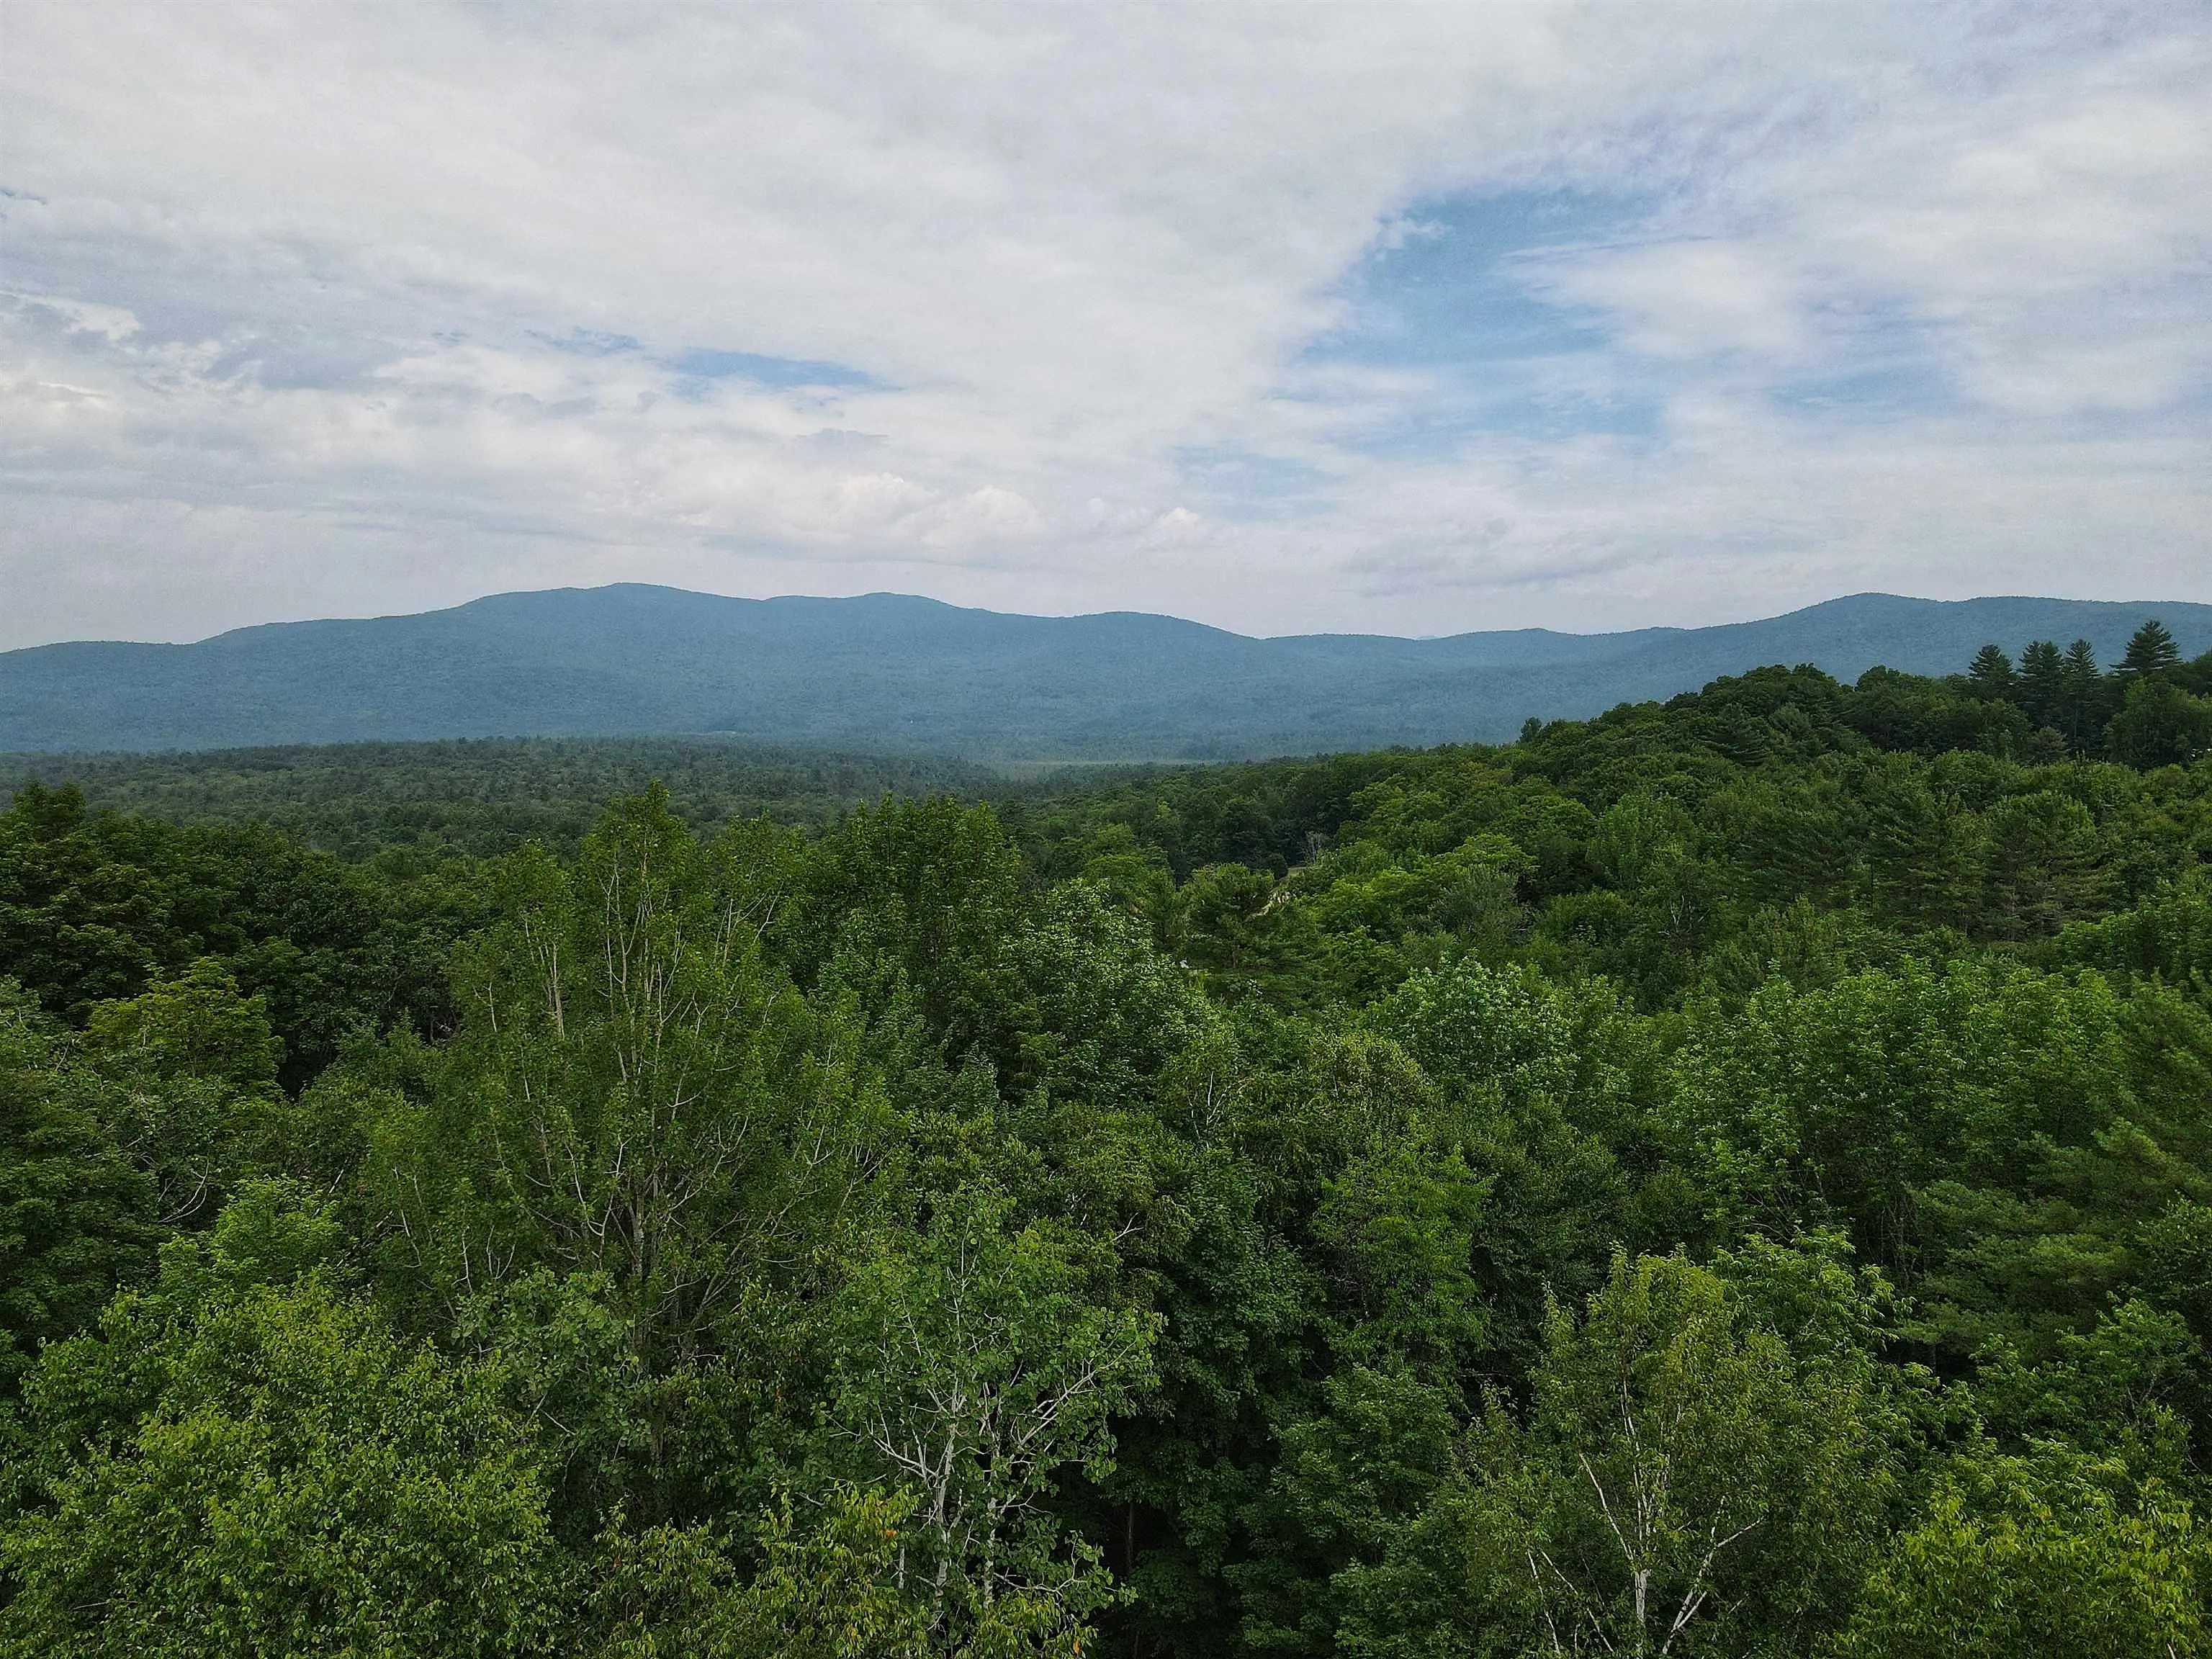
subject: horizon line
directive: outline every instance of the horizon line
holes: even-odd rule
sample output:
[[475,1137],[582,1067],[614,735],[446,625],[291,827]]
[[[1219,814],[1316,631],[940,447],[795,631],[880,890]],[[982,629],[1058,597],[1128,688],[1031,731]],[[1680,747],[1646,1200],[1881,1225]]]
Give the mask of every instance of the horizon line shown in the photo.
[[1124,608],[1062,612],[1001,611],[985,606],[961,605],[925,594],[874,589],[855,595],[784,593],[763,596],[730,594],[653,582],[619,581],[598,584],[495,590],[447,605],[352,616],[282,617],[247,623],[186,641],[84,638],[61,639],[0,649],[0,657],[75,646],[132,646],[152,649],[190,649],[244,634],[287,628],[406,621],[445,615],[504,599],[637,591],[743,605],[808,604],[845,605],[885,599],[911,602],[959,612],[1024,621],[1070,622],[1121,617],[1169,622],[1257,643],[1305,640],[1385,640],[1419,644],[1472,638],[1538,635],[1580,640],[1701,633],[1778,621],[1855,600],[1892,599],[1915,605],[1952,606],[2009,601],[2127,609],[2148,605],[2212,611],[2212,602],[2177,599],[2095,599],[2035,593],[1989,593],[1948,599],[1872,589],[1839,594],[1781,611],[1714,623],[1581,631],[1540,627],[1465,629],[1446,634],[1405,635],[1353,630],[1251,635],[1170,612]]

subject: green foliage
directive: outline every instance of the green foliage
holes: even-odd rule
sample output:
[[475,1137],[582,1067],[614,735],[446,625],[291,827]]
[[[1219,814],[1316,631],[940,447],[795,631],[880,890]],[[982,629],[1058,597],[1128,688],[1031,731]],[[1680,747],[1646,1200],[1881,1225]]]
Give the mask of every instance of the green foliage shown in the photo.
[[2185,1500],[2155,1484],[2128,1496],[2112,1490],[2112,1470],[2048,1454],[2033,1461],[1979,1456],[1942,1480],[1922,1518],[1896,1539],[1868,1581],[1863,1602],[1828,1652],[1844,1659],[2031,1659],[2193,1654],[2205,1651],[2212,1540]]
[[0,963],[50,1011],[80,1024],[99,1002],[137,997],[151,981],[213,958],[248,995],[261,995],[294,1086],[328,1062],[349,1030],[411,1022],[427,1028],[439,1023],[438,963],[457,932],[484,918],[466,912],[409,915],[402,896],[264,829],[185,828],[88,811],[74,786],[50,790],[32,783],[0,818]]
[[2105,750],[2115,759],[2138,768],[2186,763],[2212,750],[2212,700],[2191,695],[2167,679],[2147,674],[2129,684],[2122,708],[2107,723],[2104,736]]
[[601,1539],[603,1574],[592,1596],[592,1622],[603,1627],[605,1659],[921,1659],[927,1652],[922,1606],[896,1582],[901,1540],[912,1521],[912,1499],[842,1487],[827,1496],[820,1518],[803,1531],[788,1498],[768,1513],[759,1529],[760,1567],[749,1580],[740,1578],[726,1551],[703,1529],[660,1527],[636,1534],[610,1534]]
[[2130,676],[2162,675],[2180,666],[2180,651],[2171,632],[2155,618],[2147,620],[2129,639],[2118,672]]
[[2009,656],[1999,647],[1993,644],[1983,646],[1974,657],[1967,670],[1967,678],[1976,694],[1984,700],[2015,700],[2021,690],[2021,682]]
[[[1799,1350],[1744,1314],[1723,1279],[1678,1258],[1620,1258],[1582,1321],[1555,1310],[1525,1416],[1494,1399],[1472,1444],[1464,1523],[1487,1558],[1475,1570],[1513,1584],[1491,1592],[1526,1624],[1528,1644],[1559,1652],[1793,1651],[1849,1601],[1869,1540],[1879,1532],[1891,1474],[1887,1413],[1875,1395],[1871,1354],[1808,1331]],[[1847,1275],[1826,1292],[1848,1304],[1856,1294]]]
[[853,1461],[912,1500],[913,1517],[895,1559],[897,1583],[920,1602],[930,1650],[983,1653],[1079,1643],[1083,1622],[1111,1598],[1097,1550],[1066,1538],[1045,1503],[1062,1474],[1077,1471],[1095,1482],[1113,1469],[1110,1420],[1150,1382],[1153,1322],[1136,1311],[1099,1305],[1085,1291],[1083,1253],[1038,1223],[1012,1230],[1007,1200],[988,1189],[947,1194],[922,1228],[875,1239],[849,1268],[832,1315],[834,1355],[826,1456]]
[[160,1237],[155,1186],[104,1130],[97,1084],[75,1061],[66,1036],[9,981],[0,979],[0,1392],[12,1392],[41,1343],[88,1328],[112,1293],[150,1267],[153,1247]]
[[[1945,680],[1772,667],[1589,721],[1538,724],[1519,743],[1130,775],[1002,799],[844,801],[842,773],[753,780],[795,822],[725,821],[751,785],[720,760],[666,746],[678,787],[621,796],[585,827],[579,798],[661,750],[501,745],[300,758],[295,817],[359,860],[348,866],[258,826],[180,826],[90,811],[69,788],[27,789],[1,825],[0,1023],[0,1638],[19,1652],[533,1652],[738,1659],[1641,1654],[2195,1653],[2210,1649],[2203,1468],[2212,1425],[2212,767],[2191,734],[2212,665],[2179,663],[2147,629],[2113,675],[2046,641]],[[280,770],[149,770],[167,809],[284,799]]]
[[0,1559],[15,1590],[0,1620],[0,1639],[23,1654],[523,1653],[544,1650],[553,1637],[560,1585],[539,1480],[520,1425],[500,1412],[480,1375],[396,1337],[372,1304],[344,1289],[319,1258],[338,1233],[323,1214],[286,1211],[252,1194],[235,1203],[205,1244],[173,1247],[156,1285],[111,1304],[95,1333],[49,1349],[31,1381],[27,1404],[33,1457],[44,1472],[40,1498],[0,1532]]
[[267,1023],[265,997],[241,997],[233,975],[212,960],[202,959],[173,981],[158,981],[136,998],[95,1004],[87,1020],[88,1048],[118,1066],[167,1078],[198,1078],[222,1084],[239,1092],[266,1092],[275,1089],[283,1046]]
[[955,762],[750,745],[726,739],[552,738],[268,747],[164,753],[13,757],[10,781],[74,781],[100,805],[122,813],[181,823],[269,825],[347,860],[419,869],[455,856],[496,858],[533,841],[571,857],[609,799],[663,781],[681,803],[687,824],[702,835],[764,815],[783,822],[824,828],[852,806],[889,795],[982,794],[1004,784],[998,773]]
[[540,857],[510,867],[512,917],[457,953],[454,991],[462,1021],[417,1101],[398,1100],[373,1127],[367,1178],[397,1232],[398,1259],[448,1299],[530,1267],[603,1275],[613,1287],[635,1352],[662,1365],[694,1355],[768,1264],[803,1255],[808,1217],[840,1205],[860,1176],[863,1140],[880,1106],[836,1019],[817,1014],[761,950],[778,894],[741,832],[702,848],[653,793],[620,805],[586,842],[572,872]]

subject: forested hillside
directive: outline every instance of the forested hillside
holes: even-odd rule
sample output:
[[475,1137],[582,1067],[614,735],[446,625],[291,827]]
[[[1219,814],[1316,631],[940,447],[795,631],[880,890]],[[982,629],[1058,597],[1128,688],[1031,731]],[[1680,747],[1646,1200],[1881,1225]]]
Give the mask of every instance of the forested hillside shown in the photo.
[[621,794],[573,849],[530,841],[527,816],[433,836],[364,814],[338,857],[276,827],[93,811],[74,786],[27,784],[0,826],[0,1644],[23,1655],[1159,1656],[2187,1656],[2212,1650],[2212,665],[2147,626],[2110,672],[2088,647],[1985,653],[1950,679],[1768,668],[1585,722],[1532,723],[1517,743],[1204,769],[979,802],[947,794],[732,821],[658,783]]
[[[1123,762],[1231,758],[1510,738],[1525,717],[1589,717],[1619,702],[1668,697],[1755,662],[1809,664],[1848,678],[1876,664],[1932,674],[1948,671],[1986,639],[2018,650],[2037,637],[2083,638],[2112,657],[2145,615],[2142,605],[2021,597],[1938,602],[1876,593],[1841,598],[1777,617],[1723,626],[1577,635],[1524,629],[1419,639],[1352,634],[1252,638],[1170,617],[1124,612],[1071,617],[1012,616],[897,594],[750,600],[637,585],[500,594],[424,615],[264,624],[183,645],[79,641],[0,653],[0,750],[173,750],[454,738],[716,733],[757,743],[998,760]],[[2177,604],[2163,613],[2189,653],[2212,648],[2212,605]]]

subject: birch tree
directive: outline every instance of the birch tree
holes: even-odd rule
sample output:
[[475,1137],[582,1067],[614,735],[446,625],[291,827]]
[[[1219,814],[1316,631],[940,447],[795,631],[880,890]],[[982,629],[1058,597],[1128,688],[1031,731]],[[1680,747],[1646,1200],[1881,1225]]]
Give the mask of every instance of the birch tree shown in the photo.
[[1499,1570],[1522,1577],[1535,1650],[1552,1655],[1653,1656],[1749,1652],[1808,1619],[1826,1592],[1825,1565],[1846,1556],[1881,1486],[1881,1449],[1870,1432],[1863,1359],[1843,1352],[1802,1359],[1777,1333],[1746,1320],[1722,1279],[1680,1257],[1615,1257],[1608,1280],[1580,1321],[1555,1305],[1525,1418],[1494,1399],[1476,1437],[1477,1486],[1492,1546],[1510,1556]]
[[775,832],[741,831],[702,848],[670,812],[659,788],[612,807],[571,872],[527,857],[512,868],[507,919],[463,951],[455,980],[465,1025],[441,1061],[432,1101],[416,1120],[388,1124],[379,1164],[401,1241],[464,1297],[540,1265],[606,1275],[628,1315],[633,1346],[656,1365],[678,1364],[700,1349],[753,1282],[795,1269],[817,1246],[829,1218],[866,1177],[866,1122],[881,1106],[844,1025],[811,1007],[761,948],[782,899]]
[[1088,1616],[1109,1600],[1110,1589],[1096,1549],[1069,1535],[1050,1508],[1059,1480],[1077,1471],[1096,1480],[1112,1469],[1111,1416],[1151,1380],[1152,1316],[1100,1304],[1085,1294],[1084,1266],[1071,1244],[1037,1223],[1015,1227],[1006,1197],[988,1189],[960,1192],[940,1201],[925,1230],[887,1236],[855,1263],[837,1305],[840,1354],[832,1413],[837,1441],[871,1475],[911,1496],[914,1509],[892,1566],[901,1589],[924,1607],[933,1651],[946,1653],[1073,1651]]

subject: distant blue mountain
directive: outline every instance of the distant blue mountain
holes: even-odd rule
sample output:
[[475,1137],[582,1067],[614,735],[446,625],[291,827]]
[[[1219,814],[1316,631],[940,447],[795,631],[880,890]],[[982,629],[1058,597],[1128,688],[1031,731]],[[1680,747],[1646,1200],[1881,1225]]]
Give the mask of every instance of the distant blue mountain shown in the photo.
[[623,585],[504,594],[422,615],[259,625],[185,645],[81,641],[0,653],[0,750],[155,750],[453,737],[720,732],[793,744],[999,758],[1211,759],[1506,738],[1526,719],[1587,716],[1619,702],[1664,697],[1760,665],[1812,663],[1847,679],[1877,664],[1923,674],[1959,672],[1981,644],[2087,638],[2107,662],[2145,618],[2159,617],[2191,655],[2212,648],[2212,605],[1994,598],[1948,603],[1865,593],[1750,623],[1583,635],[1525,629],[1419,640],[1349,634],[1255,639],[1175,618],[1125,611],[1064,618],[1006,615],[905,596],[752,600]]

